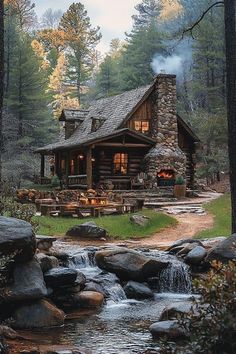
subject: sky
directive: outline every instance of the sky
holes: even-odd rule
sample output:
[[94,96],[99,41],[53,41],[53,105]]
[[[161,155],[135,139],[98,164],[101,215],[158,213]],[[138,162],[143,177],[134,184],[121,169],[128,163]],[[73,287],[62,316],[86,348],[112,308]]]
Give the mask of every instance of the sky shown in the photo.
[[[125,31],[128,32],[131,30],[132,24],[132,20],[131,16],[136,13],[134,6],[142,1],[140,0],[81,0],[86,9],[91,20],[92,26],[100,26],[101,32],[103,36],[100,43],[96,49],[100,50],[103,54],[109,50],[109,46],[111,39],[115,38],[124,39],[125,37]],[[62,9],[64,11],[68,9],[71,3],[75,2],[75,0],[33,0],[36,6],[35,10],[39,18],[44,13],[46,9],[51,8],[54,10]]]

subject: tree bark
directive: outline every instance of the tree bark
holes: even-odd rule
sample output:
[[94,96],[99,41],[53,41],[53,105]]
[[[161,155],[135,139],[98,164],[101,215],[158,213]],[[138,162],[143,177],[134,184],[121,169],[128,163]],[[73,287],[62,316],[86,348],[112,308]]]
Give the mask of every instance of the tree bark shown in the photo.
[[2,160],[3,140],[3,133],[2,135],[3,127],[3,103],[4,83],[4,5],[3,0],[0,0],[0,184],[2,180]]
[[232,232],[235,233],[236,231],[236,0],[224,0],[225,10],[225,28],[226,50],[226,72],[227,104],[228,132],[228,146],[229,154],[230,176],[231,193],[232,211]]

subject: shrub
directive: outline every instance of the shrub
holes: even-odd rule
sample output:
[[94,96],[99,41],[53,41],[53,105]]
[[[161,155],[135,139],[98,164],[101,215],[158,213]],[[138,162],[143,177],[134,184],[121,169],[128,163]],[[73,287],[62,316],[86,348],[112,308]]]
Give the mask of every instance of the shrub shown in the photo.
[[58,176],[56,175],[54,175],[51,179],[51,187],[55,188],[60,186],[60,180]]
[[15,218],[23,220],[29,222],[32,226],[35,232],[37,230],[39,223],[34,218],[36,211],[36,209],[34,205],[28,204],[22,204],[15,202],[13,198],[1,198],[0,201],[0,214],[6,216]]
[[175,181],[175,185],[184,185],[185,183],[185,178],[184,180],[183,176],[179,176],[177,177],[176,177]]

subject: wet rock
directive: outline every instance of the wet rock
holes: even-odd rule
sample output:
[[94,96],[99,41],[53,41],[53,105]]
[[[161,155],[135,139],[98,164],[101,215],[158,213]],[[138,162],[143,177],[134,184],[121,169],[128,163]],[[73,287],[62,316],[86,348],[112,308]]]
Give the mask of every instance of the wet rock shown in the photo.
[[12,317],[13,319],[13,327],[17,329],[23,329],[40,328],[47,327],[62,326],[64,323],[65,314],[54,305],[45,300],[41,300],[19,307],[14,313]]
[[99,267],[103,269],[116,274],[120,279],[124,280],[128,280],[145,281],[147,278],[155,276],[163,269],[169,265],[169,262],[163,259],[156,257],[150,257],[135,251],[125,248],[113,247],[115,248],[105,249],[96,252],[95,257],[97,263]]
[[157,339],[163,336],[167,337],[169,339],[175,340],[187,337],[187,334],[185,330],[181,328],[177,321],[175,320],[171,320],[169,321],[165,321],[157,322],[153,324],[149,327],[149,329],[154,339]]
[[136,225],[142,226],[146,226],[148,224],[149,220],[149,218],[148,217],[141,214],[135,214],[130,217],[131,224],[132,223]]
[[13,218],[11,218],[0,216],[0,249],[2,255],[11,255],[16,253],[14,259],[19,262],[25,262],[30,260],[33,258],[36,248],[36,241],[35,236],[33,232],[32,226],[28,223],[24,221]]
[[190,302],[188,301],[184,302],[178,302],[165,307],[159,319],[159,321],[176,319],[179,314],[185,314],[192,313],[196,311],[196,307]]
[[66,236],[76,237],[78,238],[95,239],[106,238],[107,234],[107,231],[104,229],[96,225],[96,223],[92,222],[86,222],[80,225],[76,225],[72,227],[67,231]]
[[236,260],[236,234],[233,234],[233,235],[224,240],[211,249],[208,254],[206,260],[208,261],[217,260],[222,262],[225,263],[231,260]]
[[153,298],[154,295],[150,288],[144,284],[133,281],[129,281],[124,287],[125,295],[126,293],[127,298],[136,299],[142,299]]
[[58,268],[54,268],[45,273],[44,276],[45,281],[48,286],[53,288],[58,286],[65,285],[70,285],[74,283],[76,281],[77,277],[77,271],[73,269],[69,268],[60,267]]
[[185,258],[185,260],[188,264],[197,265],[201,263],[205,258],[207,254],[207,252],[205,248],[201,246],[197,246],[191,250],[187,255]]
[[85,286],[84,291],[91,291],[95,292],[93,291],[103,294],[105,297],[105,291],[101,285],[95,282],[91,282],[93,281],[86,283]]
[[37,248],[41,251],[47,251],[52,247],[53,243],[53,242],[57,240],[57,238],[49,236],[39,235],[37,235],[36,238]]
[[75,298],[77,303],[77,306],[84,308],[96,308],[101,307],[104,301],[104,297],[102,293],[91,291],[83,291],[78,294],[77,294]]
[[[188,248],[189,246],[189,244],[194,244],[193,248],[195,247],[199,245],[199,246],[203,246],[201,242],[201,241],[194,239],[182,239],[173,243],[167,250],[168,252],[172,254],[176,254],[177,253],[183,249],[188,245]],[[189,252],[192,248],[191,249],[189,248]]]
[[10,302],[31,300],[40,299],[47,295],[47,291],[42,272],[41,268],[38,262],[34,258],[32,261],[22,264],[16,264],[13,275],[14,280],[12,285],[7,288],[6,291],[5,300]]
[[36,258],[38,261],[40,265],[42,270],[44,273],[50,270],[50,269],[59,267],[59,262],[57,258],[53,256],[49,256],[44,254],[45,253],[38,253],[36,256]]

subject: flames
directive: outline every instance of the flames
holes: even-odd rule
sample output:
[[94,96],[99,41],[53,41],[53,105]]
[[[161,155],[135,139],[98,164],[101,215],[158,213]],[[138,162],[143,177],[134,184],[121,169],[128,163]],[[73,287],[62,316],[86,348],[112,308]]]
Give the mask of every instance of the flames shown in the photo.
[[85,198],[80,198],[79,202],[83,205],[107,205],[108,203],[108,202],[106,197],[102,198],[104,197],[83,197]]
[[174,179],[174,173],[171,171],[165,170],[167,171],[163,170],[158,173],[158,178],[167,179]]

